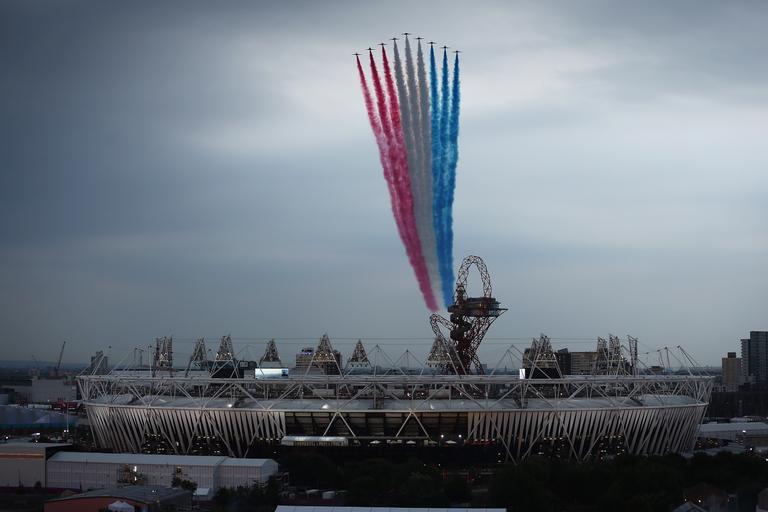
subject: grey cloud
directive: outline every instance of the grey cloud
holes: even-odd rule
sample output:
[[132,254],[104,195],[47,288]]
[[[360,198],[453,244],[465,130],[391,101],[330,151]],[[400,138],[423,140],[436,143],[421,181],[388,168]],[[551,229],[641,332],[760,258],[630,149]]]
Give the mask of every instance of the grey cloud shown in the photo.
[[[350,53],[402,30],[418,31],[464,49],[464,110],[456,206],[456,259],[473,252],[486,257],[499,298],[511,307],[489,336],[515,338],[546,332],[555,337],[590,337],[609,333],[638,335],[649,347],[681,342],[712,364],[748,330],[763,328],[768,245],[766,234],[765,72],[756,62],[765,49],[763,4],[586,2],[490,2],[467,9],[444,3],[398,3],[230,2],[214,6],[198,2],[66,3],[4,2],[0,7],[0,321],[1,358],[46,358],[62,338],[71,340],[70,360],[84,360],[92,351],[112,344],[115,355],[166,333],[184,339],[232,333],[240,347],[252,342],[257,352],[264,337],[388,337],[389,352],[428,349],[430,332],[425,311],[395,230],[372,136],[367,126]],[[489,340],[483,352],[488,359],[500,354],[505,340]],[[285,354],[312,340],[285,340]]]

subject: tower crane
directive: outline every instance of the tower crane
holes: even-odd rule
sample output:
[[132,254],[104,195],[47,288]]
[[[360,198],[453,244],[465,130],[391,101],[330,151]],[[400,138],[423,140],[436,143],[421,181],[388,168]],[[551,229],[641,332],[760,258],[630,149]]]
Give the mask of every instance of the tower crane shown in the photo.
[[63,353],[66,345],[66,341],[63,341],[58,358],[57,364],[55,368],[55,376],[58,377],[60,372],[60,369],[62,361]]

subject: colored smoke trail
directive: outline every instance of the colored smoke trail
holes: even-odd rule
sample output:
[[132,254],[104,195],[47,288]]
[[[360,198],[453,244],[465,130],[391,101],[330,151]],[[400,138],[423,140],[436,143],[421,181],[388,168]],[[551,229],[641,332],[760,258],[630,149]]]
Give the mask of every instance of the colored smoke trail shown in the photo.
[[[431,45],[430,52],[430,82],[431,100],[430,104],[431,124],[431,165],[433,185],[432,192],[433,203],[432,208],[433,229],[435,237],[435,244],[441,284],[443,280],[441,272],[440,260],[441,256],[440,249],[440,241],[441,195],[442,184],[443,180],[442,167],[443,156],[440,123],[440,110],[439,106],[440,96],[438,86],[438,75],[434,49]],[[442,294],[442,284],[435,289]]]
[[[422,157],[419,145],[417,141],[419,136],[419,113],[418,92],[415,81],[412,49],[409,40],[406,35],[405,44],[405,59],[407,87],[407,96],[401,99],[408,102],[411,115],[413,135],[412,144],[412,152],[415,159],[411,163],[411,171],[412,175],[416,175],[421,164]],[[420,184],[418,178],[415,181],[417,188]]]
[[441,289],[433,215],[433,188],[431,138],[431,125],[428,80],[421,42],[419,39],[417,53],[417,66],[419,102],[419,126],[417,142],[420,148],[419,176],[422,181],[422,186],[420,191],[417,215],[417,225],[420,233],[424,255],[433,289],[437,292]]
[[380,157],[391,200],[391,206],[397,229],[427,306],[432,312],[437,309],[436,297],[441,295],[446,306],[452,304],[453,268],[453,225],[452,212],[458,155],[459,89],[460,84],[458,54],[454,62],[451,82],[447,52],[444,47],[441,72],[439,76],[434,48],[431,42],[428,66],[420,39],[415,48],[406,35],[404,54],[394,42],[394,59],[392,67],[382,42],[381,68],[377,67],[372,49],[369,56],[372,88],[368,87],[361,61],[356,59],[367,112],[379,149]]
[[439,133],[441,154],[439,171],[440,177],[439,187],[435,186],[435,195],[438,199],[435,202],[434,208],[437,214],[437,219],[435,223],[435,229],[443,299],[446,307],[453,303],[453,272],[450,261],[452,260],[452,247],[447,245],[448,241],[446,232],[447,218],[450,213],[448,209],[449,184],[450,182],[448,165],[450,152],[449,147],[449,106],[450,92],[449,88],[447,52],[444,48],[442,63],[441,84]]
[[396,223],[401,240],[405,243],[402,239],[401,219],[394,200],[396,193],[393,185],[390,166],[387,157],[387,147],[386,142],[375,108],[370,90],[367,83],[360,59],[357,57],[357,65],[366,108],[370,124],[379,149],[380,159],[389,192],[392,199],[391,204],[392,213]]
[[[390,143],[390,151],[393,166],[396,171],[395,177],[399,180],[411,182],[408,175],[408,161],[406,151],[404,144],[398,97],[395,91],[395,87],[386,53],[382,46],[382,56],[387,94],[389,101],[388,110],[392,131]],[[398,194],[403,204],[404,209],[412,208],[412,196],[409,192],[405,194]]]
[[[439,265],[435,243],[432,213],[432,191],[431,166],[426,168],[426,162],[431,161],[431,156],[426,159],[425,150],[430,153],[429,142],[425,142],[425,135],[422,118],[429,115],[421,112],[421,91],[417,83],[416,68],[414,67],[413,50],[410,41],[406,36],[405,43],[405,61],[407,87],[405,96],[401,96],[401,103],[407,103],[411,118],[411,130],[412,138],[408,139],[409,168],[411,179],[411,185],[414,201],[414,213],[416,225],[429,278],[431,289],[436,292],[440,290],[439,279]],[[425,99],[428,104],[428,95]]]
[[388,162],[384,165],[389,167],[391,183],[390,192],[398,227],[408,258],[416,276],[418,284],[428,308],[432,311],[438,310],[424,259],[413,213],[413,202],[407,158],[402,142],[403,138],[397,97],[394,93],[394,84],[383,47],[382,49],[387,88],[391,93],[388,106],[386,97],[372,52],[370,54],[371,77],[377,101],[378,114],[385,143]]
[[[445,271],[450,273],[451,283],[453,279],[453,256],[452,252],[453,242],[453,225],[452,210],[453,206],[458,158],[458,140],[459,124],[460,90],[459,56],[456,52],[454,62],[450,118],[448,130],[447,166],[446,181],[446,201],[444,217],[444,232],[446,249],[444,267]],[[443,278],[443,294],[448,306],[451,302],[451,292],[450,287],[446,296],[445,282]]]
[[[432,286],[428,268],[424,255],[424,248],[416,215],[416,208],[409,165],[400,118],[398,100],[386,52],[382,46],[382,58],[390,103],[390,109],[393,131],[393,135],[395,139],[397,179],[396,183],[401,191],[400,196],[404,211],[405,224],[412,246],[409,254],[421,290],[428,308],[432,311],[437,310],[437,305]],[[411,120],[413,120],[413,102],[411,102]],[[422,185],[418,190],[424,190]]]
[[406,149],[409,166],[409,170],[415,166],[415,155],[413,154],[414,146],[414,135],[412,127],[413,121],[409,101],[403,101],[408,95],[405,83],[405,78],[398,48],[397,43],[394,41],[394,53],[395,73],[398,95],[402,99],[399,103],[403,130],[404,141]]

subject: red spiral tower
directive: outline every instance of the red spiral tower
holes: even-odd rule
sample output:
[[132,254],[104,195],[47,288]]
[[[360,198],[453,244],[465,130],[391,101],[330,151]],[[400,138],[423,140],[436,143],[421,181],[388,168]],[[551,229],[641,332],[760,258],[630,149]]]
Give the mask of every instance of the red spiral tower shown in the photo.
[[[492,322],[506,311],[493,296],[489,273],[483,260],[477,256],[468,256],[463,260],[457,276],[454,303],[448,307],[450,321],[437,314],[431,315],[430,320],[433,331],[451,352],[451,363],[447,371],[463,374],[470,373],[473,365],[476,373],[483,373],[483,369],[477,356],[477,350]],[[482,297],[468,297],[467,292],[467,282],[469,271],[473,265],[477,268],[482,282],[483,292]],[[446,339],[443,329],[448,330],[450,342]]]

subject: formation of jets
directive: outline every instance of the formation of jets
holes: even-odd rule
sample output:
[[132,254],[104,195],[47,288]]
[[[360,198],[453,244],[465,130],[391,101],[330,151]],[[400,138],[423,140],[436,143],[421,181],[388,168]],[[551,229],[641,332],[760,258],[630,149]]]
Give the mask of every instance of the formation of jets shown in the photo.
[[[401,34],[405,37],[407,41],[408,37],[413,33],[405,32]],[[440,47],[445,53],[451,47],[445,46]],[[437,43],[433,41],[429,41],[428,43],[432,48]],[[394,42],[400,40],[396,36],[389,39]],[[384,48],[387,43],[382,42],[377,45]],[[367,51],[372,52],[375,50],[371,47],[367,47]],[[461,50],[455,50],[451,53],[457,54],[462,52],[460,51]],[[423,40],[424,38],[417,36],[415,39],[419,41]],[[352,55],[359,57],[361,54],[357,52]]]

